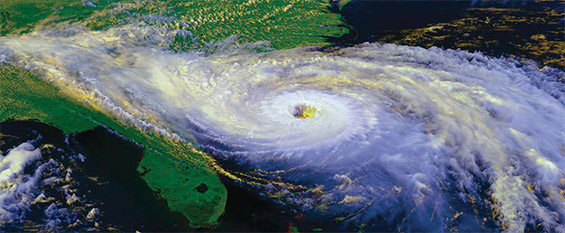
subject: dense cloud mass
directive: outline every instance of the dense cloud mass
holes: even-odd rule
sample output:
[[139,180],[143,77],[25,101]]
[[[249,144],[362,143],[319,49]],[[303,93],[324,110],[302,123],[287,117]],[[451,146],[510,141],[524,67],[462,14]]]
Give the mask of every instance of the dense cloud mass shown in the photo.
[[[30,143],[24,143],[13,149],[5,156],[0,157],[1,170],[0,175],[0,183],[2,187],[0,196],[1,198],[2,206],[0,206],[0,223],[3,224],[21,218],[19,215],[28,208],[29,202],[33,201],[34,197],[30,189],[37,185],[41,170],[39,173],[32,176],[28,176],[24,179],[23,169],[30,163],[41,158],[41,154],[39,150],[34,148]],[[17,181],[22,180],[22,182]]]
[[487,229],[487,219],[510,231],[522,231],[527,227],[553,232],[564,231],[565,145],[565,88],[562,71],[548,68],[540,69],[515,60],[490,58],[480,54],[434,48],[427,49],[393,45],[367,44],[325,52],[313,47],[258,53],[243,47],[227,46],[229,52],[204,53],[200,52],[172,53],[154,44],[144,44],[137,41],[141,36],[130,36],[128,32],[149,33],[148,29],[121,28],[103,32],[85,32],[75,29],[69,33],[54,32],[40,33],[22,38],[4,38],[0,40],[2,59],[45,70],[45,77],[60,85],[74,88],[107,110],[141,126],[155,126],[197,142],[209,150],[245,165],[268,171],[291,169],[277,175],[287,182],[309,186],[323,185],[329,215],[344,216],[350,222],[389,226],[412,231],[435,231],[453,229],[477,231]]
[[[85,195],[76,189],[79,184],[74,178],[72,164],[79,163],[85,159],[82,155],[67,155],[64,161],[48,156],[42,156],[41,148],[35,148],[33,144],[38,140],[22,143],[11,149],[4,155],[0,155],[0,231],[20,231],[24,229],[39,231],[59,231],[63,230],[98,231],[96,227],[99,211],[90,200],[86,200]],[[47,150],[53,149],[52,145],[45,144],[42,149]]]

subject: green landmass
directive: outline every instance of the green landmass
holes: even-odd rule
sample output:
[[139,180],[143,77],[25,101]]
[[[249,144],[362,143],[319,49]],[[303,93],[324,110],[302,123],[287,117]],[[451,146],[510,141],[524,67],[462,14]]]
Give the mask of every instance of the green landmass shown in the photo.
[[[201,153],[191,153],[193,146],[186,142],[172,140],[162,136],[123,124],[117,119],[98,111],[84,103],[71,98],[53,85],[39,77],[37,72],[20,68],[9,64],[1,64],[0,69],[0,121],[11,120],[35,120],[52,125],[60,129],[65,133],[77,132],[91,129],[98,125],[104,125],[116,131],[122,135],[144,146],[144,155],[139,168],[145,180],[153,190],[158,190],[159,197],[167,200],[169,208],[174,211],[184,214],[193,228],[210,227],[216,225],[219,217],[223,213],[227,196],[227,191],[212,168],[207,157]],[[196,189],[203,184],[209,189],[203,193]]]
[[[185,51],[191,49],[200,49],[208,43],[236,35],[243,39],[238,42],[270,41],[273,48],[282,49],[310,45],[328,46],[327,37],[339,37],[347,32],[339,14],[329,12],[329,2],[321,0],[263,0],[235,1],[221,0],[185,1],[175,0],[131,1],[101,0],[97,1],[63,0],[0,0],[0,36],[15,37],[42,29],[60,28],[73,24],[82,25],[91,30],[104,30],[111,27],[146,20],[172,30],[188,30],[194,37],[179,37],[171,42],[170,48],[175,51]],[[143,178],[159,197],[167,200],[169,208],[186,216],[192,228],[206,228],[215,226],[225,207],[227,192],[216,173],[220,169],[209,155],[197,150],[188,142],[177,140],[127,124],[86,101],[75,97],[70,93],[41,78],[40,72],[27,69],[8,63],[0,63],[0,122],[10,119],[17,120],[35,120],[55,126],[67,133],[88,130],[98,125],[103,125],[144,146],[144,155],[138,169]]]
[[70,24],[77,24],[85,26],[91,30],[104,30],[113,26],[127,24],[134,20],[151,21],[172,30],[186,30],[191,32],[198,40],[179,38],[172,43],[171,48],[178,51],[196,48],[203,45],[207,42],[216,41],[234,35],[240,35],[245,39],[241,42],[270,41],[275,49],[293,48],[298,46],[317,45],[324,46],[329,44],[326,40],[330,37],[338,37],[348,32],[341,19],[340,15],[329,11],[329,1],[319,0],[204,0],[200,1],[170,0],[154,0],[142,1],[126,0],[120,1],[112,0],[88,1],[84,4],[78,0],[34,0],[30,1],[16,0],[0,6],[1,18],[0,16],[1,35],[13,36],[27,33],[33,30],[58,27]]
[[[2,0],[0,6],[0,36],[15,36],[27,33],[37,29],[53,27],[55,24],[64,22],[68,24],[75,23],[85,20],[95,12],[103,8],[85,5],[79,0]],[[95,1],[98,6],[108,6],[112,1],[105,1]]]

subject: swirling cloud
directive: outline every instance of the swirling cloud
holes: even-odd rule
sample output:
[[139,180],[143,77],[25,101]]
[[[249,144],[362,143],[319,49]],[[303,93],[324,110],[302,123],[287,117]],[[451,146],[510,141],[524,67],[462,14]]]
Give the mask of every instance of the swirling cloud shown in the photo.
[[43,34],[28,37],[0,40],[1,52],[14,60],[45,69],[47,77],[88,93],[108,111],[144,122],[152,122],[225,157],[236,160],[242,165],[268,170],[297,168],[280,176],[287,182],[309,186],[321,185],[325,186],[329,215],[347,216],[348,221],[393,227],[406,230],[432,231],[453,228],[476,231],[484,229],[488,218],[510,231],[523,231],[528,225],[548,231],[564,231],[565,141],[565,85],[558,80],[563,77],[563,71],[545,68],[540,70],[510,59],[489,58],[479,53],[389,45],[368,44],[326,52],[310,47],[257,54],[246,49],[206,54],[197,52],[173,53],[154,45],[137,46],[135,37],[123,37],[125,29],[114,29],[106,32],[79,32],[70,36]]

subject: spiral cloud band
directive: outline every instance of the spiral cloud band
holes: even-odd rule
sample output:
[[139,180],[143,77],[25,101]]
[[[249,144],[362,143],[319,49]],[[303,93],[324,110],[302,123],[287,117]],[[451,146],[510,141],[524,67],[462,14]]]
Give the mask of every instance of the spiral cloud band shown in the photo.
[[197,143],[218,155],[248,166],[268,171],[296,168],[280,175],[286,182],[313,187],[323,185],[328,216],[346,216],[348,221],[414,231],[433,231],[451,229],[478,231],[490,228],[488,222],[492,221],[510,231],[522,231],[528,227],[548,231],[565,231],[565,88],[563,71],[546,68],[540,70],[528,64],[510,59],[489,58],[479,53],[390,45],[368,44],[326,52],[312,47],[262,53],[242,48],[208,54],[198,52],[176,53],[165,51],[154,44],[139,44],[120,29],[106,32],[45,33],[23,38],[0,39],[0,52],[5,58],[46,70],[46,77],[88,92],[109,111],[117,115],[125,114],[141,122],[150,122]]

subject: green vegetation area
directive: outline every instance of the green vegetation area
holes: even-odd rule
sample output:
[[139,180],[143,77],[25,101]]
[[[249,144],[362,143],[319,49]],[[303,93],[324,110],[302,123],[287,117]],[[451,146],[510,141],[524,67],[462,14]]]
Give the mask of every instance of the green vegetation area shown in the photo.
[[[40,79],[36,72],[19,68],[12,65],[4,64],[0,66],[0,122],[8,119],[21,120],[36,120],[53,125],[67,133],[88,130],[100,124],[112,128],[124,136],[144,146],[144,156],[138,169],[149,186],[154,190],[158,191],[159,197],[168,201],[169,209],[184,214],[193,228],[210,227],[216,224],[219,216],[223,213],[227,196],[226,190],[206,158],[200,153],[191,153],[192,146],[186,142],[176,141],[126,125],[121,124],[119,120],[94,109],[85,104],[71,98],[53,85],[44,80]],[[198,189],[203,183],[206,188],[206,193]]]
[[150,21],[173,30],[186,30],[191,32],[198,40],[179,38],[172,43],[171,48],[178,51],[197,48],[207,42],[219,40],[234,35],[239,35],[245,39],[241,42],[270,41],[275,49],[283,49],[309,45],[329,45],[326,41],[328,37],[338,37],[348,32],[341,19],[340,15],[329,11],[329,2],[321,0],[220,0],[186,1],[182,0],[138,1],[127,0],[121,1],[109,0],[88,2],[84,4],[76,0],[33,0],[31,1],[10,1],[0,7],[1,16],[0,21],[1,28],[0,35],[8,35],[13,36],[39,29],[49,28],[71,24],[79,24],[85,26],[91,30],[104,30],[113,26],[127,24],[133,20]]
[[[53,26],[58,23],[74,23],[82,21],[88,18],[94,12],[100,9],[99,8],[81,4],[81,0],[14,0],[2,0],[0,6],[0,35],[4,36],[8,35],[13,36],[28,33],[36,29]],[[110,4],[110,1],[96,1],[99,6],[106,6]]]
[[[128,1],[122,1],[121,11],[103,11],[85,21],[85,25],[92,29],[96,30],[123,23],[123,19],[127,16],[139,17],[148,15],[169,17],[162,19],[167,27],[174,29],[190,30],[199,39],[199,43],[218,40],[234,35],[241,35],[245,38],[244,42],[259,41],[265,40],[271,42],[274,48],[282,49],[308,45],[327,45],[326,41],[327,37],[335,37],[340,36],[348,32],[342,23],[340,14],[331,13],[327,1],[316,0],[312,1],[294,0],[239,0],[217,1],[211,0],[195,1],[165,0],[163,1],[146,1],[142,2]],[[176,40],[172,49],[183,50],[192,46],[193,40]]]
[[[328,45],[326,38],[344,35],[348,31],[342,24],[340,15],[328,11],[329,3],[321,0],[305,1],[300,0],[196,1],[165,0],[161,1],[116,1],[112,0],[96,1],[62,0],[0,0],[0,35],[15,37],[42,29],[59,28],[73,24],[82,25],[91,30],[104,30],[114,26],[151,20],[156,24],[172,30],[188,30],[195,36],[188,38],[180,37],[171,42],[171,49],[177,51],[202,48],[206,43],[237,35],[241,36],[241,42],[270,41],[273,48],[282,49],[308,45]],[[0,64],[0,120],[35,120],[53,125],[66,133],[84,131],[103,124],[124,136],[144,146],[144,155],[138,170],[148,184],[160,198],[166,199],[171,210],[185,214],[192,228],[213,227],[224,210],[227,197],[227,190],[220,181],[215,171],[218,167],[209,156],[197,150],[187,142],[172,139],[129,125],[81,99],[41,78],[40,72],[22,68],[9,63]]]

